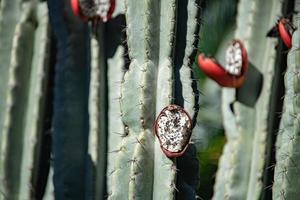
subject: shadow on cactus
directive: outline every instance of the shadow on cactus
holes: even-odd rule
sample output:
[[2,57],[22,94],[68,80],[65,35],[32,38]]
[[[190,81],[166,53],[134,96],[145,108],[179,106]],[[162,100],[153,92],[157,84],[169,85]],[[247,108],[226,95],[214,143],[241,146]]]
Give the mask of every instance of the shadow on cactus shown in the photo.
[[261,72],[254,66],[249,62],[249,65],[244,84],[240,87],[236,89],[236,101],[240,103],[250,107],[254,107],[261,93],[263,85],[263,76]]

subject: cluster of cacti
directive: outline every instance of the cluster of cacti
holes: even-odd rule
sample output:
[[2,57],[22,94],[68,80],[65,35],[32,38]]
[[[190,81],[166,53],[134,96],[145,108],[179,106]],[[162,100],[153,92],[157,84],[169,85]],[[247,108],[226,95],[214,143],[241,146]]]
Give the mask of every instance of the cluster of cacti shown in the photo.
[[[49,31],[47,4],[36,1],[6,1],[1,1],[1,46],[5,55],[2,63],[8,65],[1,67],[2,94],[1,113],[1,199],[40,199],[44,193],[44,199],[133,199],[174,199],[178,190],[178,197],[195,198],[198,185],[198,164],[193,145],[186,149],[190,136],[190,132],[195,124],[198,108],[198,92],[191,67],[195,58],[199,26],[199,6],[197,1],[126,1],[126,7],[121,1],[116,3],[115,11],[109,22],[105,23],[100,20],[91,24],[77,17],[71,8],[72,1],[48,1],[49,17],[54,40]],[[156,118],[162,109],[172,103],[184,107],[184,112],[191,116],[188,132],[188,137],[178,153],[182,156],[177,161],[166,156],[163,152],[153,130]],[[52,139],[51,156],[47,150],[50,144],[45,144],[50,135]]]
[[[0,199],[81,199],[99,199],[122,200],[128,199],[155,200],[177,199],[188,200],[196,199],[199,186],[199,164],[193,139],[198,137],[197,116],[199,108],[199,93],[193,67],[197,62],[206,75],[222,86],[222,105],[223,121],[227,139],[220,161],[215,183],[213,200],[230,199],[297,199],[299,195],[298,142],[299,121],[298,117],[299,51],[300,38],[298,13],[300,2],[291,0],[279,1],[239,0],[235,31],[224,36],[223,45],[229,46],[228,39],[235,38],[227,51],[220,44],[217,59],[206,58],[202,52],[197,56],[201,9],[199,0],[99,0],[49,0],[45,2],[34,0],[1,0],[0,17]],[[282,18],[275,24],[279,15],[294,14],[293,19]],[[283,85],[283,76],[286,66],[285,85]],[[284,104],[281,99],[285,92]]]

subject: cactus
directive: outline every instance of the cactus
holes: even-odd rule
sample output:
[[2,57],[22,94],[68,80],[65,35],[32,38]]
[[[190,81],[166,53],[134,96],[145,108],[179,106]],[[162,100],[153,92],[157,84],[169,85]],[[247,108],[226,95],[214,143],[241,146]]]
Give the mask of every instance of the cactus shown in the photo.
[[[279,68],[275,65],[276,57],[276,52],[275,48],[276,40],[272,39],[266,39],[265,35],[274,22],[274,20],[280,13],[281,4],[276,1],[267,2],[257,1],[239,1],[237,21],[237,28],[234,37],[243,41],[248,52],[248,57],[250,68],[247,77],[246,83],[239,89],[223,89],[222,100],[223,98],[223,113],[224,125],[228,141],[224,148],[219,167],[216,180],[214,199],[258,199],[265,192],[264,187],[264,173],[269,164],[267,159],[265,159],[265,155],[270,147],[270,142],[268,138],[272,137],[274,130],[270,119],[274,120],[274,106],[272,97],[277,97],[276,91],[278,82],[274,81],[279,74],[278,72]],[[260,84],[260,74],[263,74],[262,84]],[[255,68],[258,73],[253,73]],[[261,18],[262,14],[265,17]]]
[[[117,5],[115,16],[108,22],[94,26],[89,34],[87,24],[80,23],[80,19],[70,14],[70,6],[68,1],[60,2],[48,1],[50,12],[50,20],[57,38],[58,45],[58,61],[56,67],[56,87],[55,91],[53,131],[54,180],[55,198],[62,199],[65,195],[74,198],[103,198],[105,194],[105,179],[107,184],[107,195],[109,199],[140,198],[175,198],[176,186],[176,161],[168,158],[161,152],[160,145],[155,138],[152,128],[156,116],[164,106],[174,103],[181,105],[192,117],[195,123],[198,108],[197,103],[198,96],[191,68],[193,61],[199,28],[198,18],[199,12],[197,3],[193,1],[184,1],[180,4],[173,0],[159,3],[155,1],[140,2],[126,1],[126,25],[122,14]],[[186,190],[192,182],[183,178],[178,185],[186,183],[182,190]],[[89,96],[85,84],[89,81],[88,72],[91,63],[91,70]],[[194,191],[190,196],[194,198],[198,180],[196,176],[195,182],[190,190]],[[125,38],[128,45],[129,59],[122,55],[127,49],[127,45],[123,45]],[[119,30],[127,26],[127,36],[113,29]],[[78,152],[77,157],[72,159],[66,158],[73,155],[76,148]],[[70,176],[76,171],[82,171],[75,179]],[[135,20],[137,15],[145,24]],[[192,150],[191,158],[195,160],[195,154]],[[159,32],[159,24],[165,27]],[[167,12],[162,12],[171,6],[171,10]],[[175,38],[175,34],[186,36]],[[184,28],[175,29],[177,24]],[[128,70],[127,62],[130,58],[130,65]],[[81,92],[80,98],[74,98]],[[142,185],[138,180],[145,180]],[[69,73],[74,75],[65,78]],[[176,45],[178,52],[173,50]],[[72,88],[78,88],[75,93]],[[68,16],[63,20],[62,15]],[[81,46],[72,48],[76,44]],[[167,93],[156,92],[162,90]],[[162,49],[158,53],[157,48]],[[71,110],[71,107],[79,108]],[[161,13],[162,17],[156,14]]]
[[[201,130],[201,124],[197,124],[199,94],[194,70],[200,25],[200,0],[147,0],[143,1],[129,0],[122,1],[50,0],[46,2],[35,0],[1,0],[0,15],[0,95],[0,199],[59,199],[103,199],[116,200],[123,199],[184,199],[188,200],[197,199],[199,186],[199,165],[197,149],[204,149],[200,142],[194,140],[201,138],[208,142],[210,133],[192,133]],[[219,84],[233,88],[222,88],[222,112],[227,141],[220,159],[216,180],[213,199],[271,199],[294,199],[299,196],[297,130],[299,125],[297,110],[299,43],[299,14],[295,12],[290,24],[287,17],[277,19],[279,15],[288,13],[293,9],[299,11],[299,1],[278,1],[240,0],[238,4],[237,25],[231,24],[222,38],[220,33],[209,50],[217,53],[218,61],[214,60],[203,67],[217,83],[213,69],[224,69],[224,45],[233,37],[240,48],[243,60],[238,67],[244,68],[241,83],[229,82],[236,76],[235,61],[229,67],[230,76],[225,68],[217,78],[228,76],[229,84]],[[285,91],[284,106],[280,99],[284,92],[282,74],[285,70],[287,49],[288,53],[288,67],[285,77]],[[205,59],[200,53],[200,65]],[[212,116],[204,113],[198,118]],[[277,39],[265,35],[282,37]],[[277,115],[283,109],[282,116]],[[276,134],[280,122],[280,131]]]
[[[1,29],[1,47],[7,47],[1,51],[1,55],[7,56],[3,61],[1,68],[2,72],[0,81],[4,81],[1,91],[2,96],[5,101],[5,107],[1,107],[1,124],[0,129],[1,135],[0,166],[1,192],[0,199],[29,199],[37,196],[40,191],[36,191],[39,178],[40,164],[40,157],[41,147],[44,135],[45,125],[44,119],[45,115],[45,108],[47,100],[47,91],[46,87],[48,82],[50,38],[47,7],[46,3],[38,3],[34,1],[22,3],[18,1],[2,1],[1,20],[2,24]],[[6,30],[5,22],[11,22],[11,26]],[[5,15],[12,15],[6,21]],[[10,9],[16,10],[12,13]],[[11,60],[6,61],[7,57]],[[19,18],[18,22],[15,18]],[[14,7],[16,5],[20,6]]]
[[93,170],[87,153],[88,149],[89,116],[88,111],[89,79],[90,61],[88,48],[90,48],[88,26],[75,16],[73,14],[69,8],[65,13],[64,10],[69,6],[68,1],[54,1],[48,1],[50,21],[57,39],[57,60],[55,68],[54,105],[53,122],[53,168],[54,170],[53,179],[55,191],[55,199],[62,199],[66,196],[75,199],[84,199],[87,194],[86,182],[90,182],[87,175]]
[[[164,107],[174,102],[178,104],[184,105],[185,109],[195,118],[197,111],[197,106],[195,109],[195,98],[193,95],[191,73],[190,67],[192,63],[190,57],[193,53],[194,35],[198,31],[197,12],[198,8],[194,1],[181,1],[178,6],[175,1],[163,1],[159,7],[156,1],[137,2],[135,1],[126,1],[126,8],[127,30],[127,40],[131,62],[129,68],[124,77],[121,88],[121,95],[120,99],[122,118],[125,128],[125,133],[120,144],[119,143],[116,159],[116,166],[112,173],[113,179],[113,186],[109,194],[109,199],[118,199],[122,198],[135,199],[173,199],[175,194],[176,180],[175,181],[176,169],[175,162],[167,158],[161,151],[158,141],[154,139],[152,128],[155,117]],[[178,17],[177,23],[187,29],[175,29],[176,15],[175,15],[177,9]],[[160,33],[158,24],[164,27]],[[178,35],[182,33],[181,37],[175,37],[176,30]],[[136,18],[140,18],[143,23],[141,24]],[[130,180],[129,184],[121,179]],[[179,82],[179,77],[186,81]],[[173,51],[175,46],[178,51]],[[183,36],[186,36],[186,44]],[[181,54],[176,56],[179,50]],[[157,94],[154,99],[153,94]],[[157,52],[158,47],[161,51]],[[181,89],[182,93],[178,93]]]
[[[299,185],[299,158],[298,160],[299,153],[298,148],[299,134],[298,130],[299,126],[298,116],[299,98],[298,100],[299,88],[299,74],[298,76],[299,68],[299,46],[300,42],[299,38],[300,34],[299,29],[299,14],[295,14],[293,22],[297,29],[294,33],[292,39],[292,48],[289,52],[287,61],[288,67],[287,71],[285,75],[285,84],[286,92],[284,100],[284,105],[281,122],[276,144],[277,148],[277,152],[276,157],[277,162],[275,168],[273,191],[273,199],[293,199],[299,197],[299,190],[297,189]],[[300,8],[300,2],[295,0],[295,11],[298,11]]]

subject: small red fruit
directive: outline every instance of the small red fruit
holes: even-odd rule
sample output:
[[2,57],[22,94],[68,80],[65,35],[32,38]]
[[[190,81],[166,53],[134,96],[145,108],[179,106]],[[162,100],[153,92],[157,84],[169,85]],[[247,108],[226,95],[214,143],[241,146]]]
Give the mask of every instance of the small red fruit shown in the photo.
[[274,27],[272,27],[272,28],[267,34],[268,37],[280,37],[283,42],[284,43],[286,47],[290,49],[292,46],[292,35],[295,30],[296,29],[288,18],[281,18],[281,20],[280,18]]
[[82,12],[80,7],[79,0],[71,0],[71,7],[74,14],[75,15],[79,17],[84,21],[87,21],[88,19],[88,18],[84,16]]
[[99,20],[105,22],[111,19],[113,13],[115,9],[115,0],[106,0],[94,1],[90,3],[84,3],[80,4],[79,0],[71,0],[71,7],[74,14],[79,17],[83,20],[85,21],[89,20],[93,21],[97,21]]
[[181,107],[173,104],[166,107],[161,111],[156,120],[154,126],[154,131],[160,143],[162,150],[167,157],[173,158],[178,157],[183,155],[188,146],[192,132],[192,122],[191,118],[187,112]]
[[245,75],[247,71],[248,67],[247,52],[241,41],[237,40],[234,40],[227,50],[226,55],[226,63],[225,67],[218,63],[215,59],[206,57],[202,54],[198,54],[198,65],[206,75],[215,81],[221,86],[226,87],[236,88],[241,87],[245,80]]
[[294,31],[294,29],[292,25],[288,19],[284,18],[282,18],[278,23],[278,30],[280,37],[289,50],[292,46],[292,35]]

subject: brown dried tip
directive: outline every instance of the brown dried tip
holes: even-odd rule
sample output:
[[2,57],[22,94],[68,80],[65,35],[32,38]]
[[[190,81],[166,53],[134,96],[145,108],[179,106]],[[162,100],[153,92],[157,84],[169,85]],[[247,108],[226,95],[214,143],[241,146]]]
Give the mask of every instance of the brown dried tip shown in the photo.
[[187,112],[181,107],[173,104],[166,107],[161,111],[157,118],[155,122],[154,129],[155,133],[159,140],[161,147],[163,151],[167,156],[172,158],[181,156],[185,151],[189,143],[192,131],[192,122],[191,118]]

